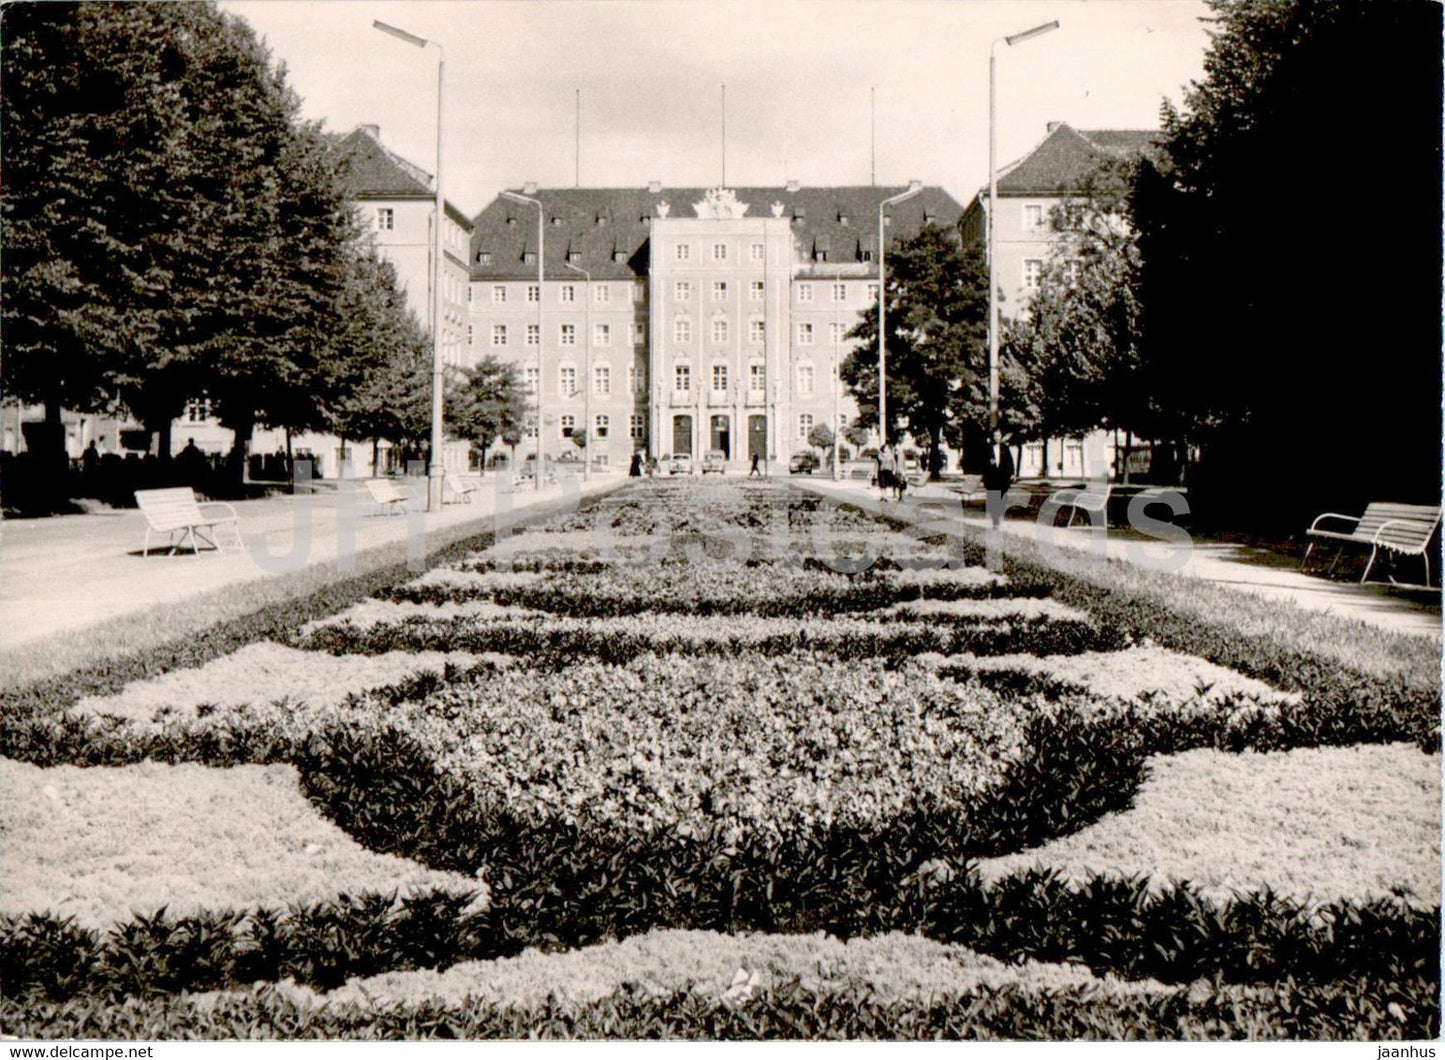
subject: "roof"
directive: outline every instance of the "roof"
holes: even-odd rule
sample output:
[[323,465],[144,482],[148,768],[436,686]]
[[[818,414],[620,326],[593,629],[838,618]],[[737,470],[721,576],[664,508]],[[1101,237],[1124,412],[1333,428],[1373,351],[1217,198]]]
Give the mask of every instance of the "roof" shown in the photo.
[[[543,203],[546,276],[570,275],[563,263],[568,252],[581,253],[579,264],[597,279],[630,279],[647,274],[649,224],[661,202],[670,204],[670,218],[693,217],[693,204],[703,200],[708,188],[679,188],[585,188],[539,189],[530,195]],[[794,219],[793,236],[801,258],[810,260],[816,250],[827,250],[830,263],[857,263],[865,250],[876,259],[878,203],[907,190],[907,186],[851,186],[841,187],[743,187],[731,189],[740,202],[748,204],[747,217],[772,217],[774,204],[781,204],[782,216]],[[536,207],[498,197],[477,216],[471,246],[472,279],[520,279],[535,275],[536,264],[524,264],[523,256],[536,243]],[[960,205],[940,187],[929,187],[913,198],[890,208],[891,232],[899,237],[915,234],[929,218],[941,226],[955,226],[962,211]],[[483,251],[491,257],[485,264],[477,259]]]
[[1107,162],[1132,158],[1151,153],[1156,149],[1161,133],[1149,130],[1075,130],[1065,122],[1052,127],[1042,142],[1023,158],[1003,168],[996,178],[999,196],[1049,195],[1060,196],[1080,190],[1091,175]]
[[[343,184],[351,198],[359,200],[392,199],[419,199],[432,200],[435,196],[433,175],[386,148],[380,141],[377,127],[362,125],[335,142]],[[449,216],[470,231],[471,219],[448,200],[446,207]]]

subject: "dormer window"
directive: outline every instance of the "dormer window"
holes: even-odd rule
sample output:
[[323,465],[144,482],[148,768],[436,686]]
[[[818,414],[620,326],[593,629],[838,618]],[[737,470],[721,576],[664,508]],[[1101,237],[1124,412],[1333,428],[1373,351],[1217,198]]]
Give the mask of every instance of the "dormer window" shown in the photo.
[[509,226],[515,226],[517,223],[517,218],[509,216],[506,220],[506,224]]
[[838,223],[846,227],[849,223],[849,218],[846,213],[840,212],[838,215]]
[[625,263],[627,259],[626,252],[618,250],[613,253],[613,261],[620,264]]
[[476,261],[478,264],[487,265],[491,264],[492,256],[490,252],[480,251],[476,255]]
[[523,255],[523,262],[526,264],[536,264],[537,258],[536,252],[530,251],[526,251]]
[[567,255],[567,262],[574,264],[580,263],[582,256],[580,252],[574,251],[569,251]]
[[563,218],[559,216],[553,216],[551,220],[552,225],[556,227],[560,227],[563,223]]

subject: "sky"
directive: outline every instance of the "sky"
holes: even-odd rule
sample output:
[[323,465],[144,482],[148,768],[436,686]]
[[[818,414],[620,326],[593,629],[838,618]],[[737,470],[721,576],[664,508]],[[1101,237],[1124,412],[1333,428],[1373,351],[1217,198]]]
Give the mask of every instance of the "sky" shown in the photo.
[[446,198],[472,216],[503,187],[605,186],[712,186],[723,182],[723,89],[726,84],[726,181],[729,186],[779,185],[792,178],[811,185],[923,182],[942,186],[963,204],[988,180],[988,61],[990,42],[1057,18],[1060,29],[1013,46],[998,44],[997,115],[999,165],[1025,153],[1045,136],[1047,121],[1066,121],[1078,128],[1156,128],[1163,100],[1179,102],[1186,84],[1202,77],[1207,9],[1193,0],[467,0],[221,0],[220,8],[245,18],[264,39],[303,101],[303,115],[341,133],[363,123],[379,125],[384,144],[428,171],[435,169],[437,48],[418,48],[373,29],[377,19],[442,45],[445,58],[442,173]]

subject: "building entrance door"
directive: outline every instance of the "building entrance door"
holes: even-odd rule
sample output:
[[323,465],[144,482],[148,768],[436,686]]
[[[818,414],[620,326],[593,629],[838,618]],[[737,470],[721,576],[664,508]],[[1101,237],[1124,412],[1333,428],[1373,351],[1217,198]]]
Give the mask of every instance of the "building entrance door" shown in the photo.
[[750,415],[748,421],[748,444],[749,460],[756,459],[764,462],[767,458],[767,431],[765,415]]
[[678,415],[673,417],[673,431],[672,454],[691,456],[693,448],[692,442],[693,428],[692,417],[688,415]]
[[711,443],[710,448],[722,450],[726,459],[731,459],[730,438],[730,417],[726,415],[713,415],[711,419]]

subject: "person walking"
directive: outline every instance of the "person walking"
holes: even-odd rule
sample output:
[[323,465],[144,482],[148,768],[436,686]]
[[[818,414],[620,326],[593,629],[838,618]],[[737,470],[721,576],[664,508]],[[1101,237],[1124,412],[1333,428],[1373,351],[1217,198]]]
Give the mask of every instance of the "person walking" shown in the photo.
[[893,448],[894,484],[896,501],[901,502],[903,498],[908,485],[905,463],[896,443]]
[[892,452],[886,448],[880,448],[877,457],[877,484],[880,491],[880,501],[887,502],[889,490],[893,487],[894,472]]
[[750,469],[748,478],[761,477],[760,468],[760,457],[757,451],[752,453]]
[[1006,505],[1006,496],[1014,479],[1015,467],[1010,449],[1003,442],[1001,432],[994,430],[983,482],[986,492],[986,505],[993,528],[998,530]]

